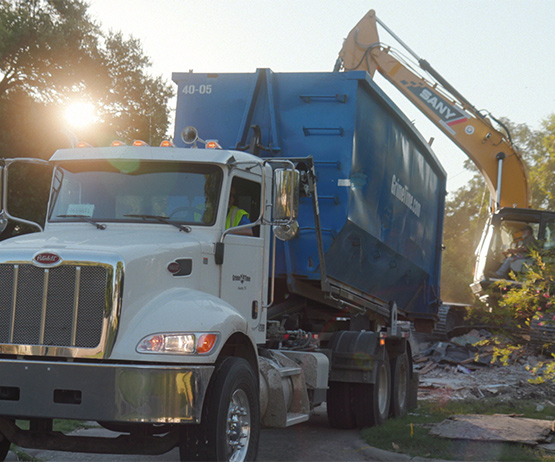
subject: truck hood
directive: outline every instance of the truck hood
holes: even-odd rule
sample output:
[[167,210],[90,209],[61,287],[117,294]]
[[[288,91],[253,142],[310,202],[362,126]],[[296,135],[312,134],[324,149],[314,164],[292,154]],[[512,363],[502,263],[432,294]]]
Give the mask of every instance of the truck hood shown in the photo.
[[125,225],[111,224],[104,230],[95,229],[88,224],[72,224],[61,227],[55,227],[44,232],[15,237],[4,241],[0,243],[0,254],[6,252],[26,253],[30,251],[34,254],[43,251],[50,251],[58,253],[64,258],[64,254],[85,253],[111,253],[119,256],[126,262],[159,254],[170,254],[175,253],[178,257],[188,253],[195,248],[199,249],[202,241],[206,242],[206,235],[203,231],[195,230],[190,233],[185,233],[172,226],[166,225]]

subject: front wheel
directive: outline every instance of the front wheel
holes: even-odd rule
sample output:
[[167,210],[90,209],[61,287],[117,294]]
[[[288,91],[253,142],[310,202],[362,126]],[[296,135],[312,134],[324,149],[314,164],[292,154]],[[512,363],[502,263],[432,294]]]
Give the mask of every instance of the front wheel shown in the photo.
[[180,460],[204,460],[238,462],[255,460],[257,454],[260,426],[260,414],[257,378],[248,362],[241,358],[228,357],[224,359],[219,365],[214,373],[206,395],[201,424],[194,426],[184,426],[180,442]]

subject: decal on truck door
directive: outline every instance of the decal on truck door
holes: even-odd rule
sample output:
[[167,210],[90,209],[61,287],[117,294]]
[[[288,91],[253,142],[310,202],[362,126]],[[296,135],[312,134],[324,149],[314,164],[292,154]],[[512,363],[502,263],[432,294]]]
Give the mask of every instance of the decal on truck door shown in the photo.
[[246,290],[245,282],[246,283],[251,281],[251,277],[247,275],[243,274],[239,274],[241,275],[232,275],[232,281],[234,282],[238,282],[239,284],[237,288],[239,290]]

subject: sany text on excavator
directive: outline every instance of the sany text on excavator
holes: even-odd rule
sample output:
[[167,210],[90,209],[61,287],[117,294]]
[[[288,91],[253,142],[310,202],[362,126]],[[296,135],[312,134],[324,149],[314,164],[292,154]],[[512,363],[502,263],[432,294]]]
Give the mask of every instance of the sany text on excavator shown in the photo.
[[[536,239],[546,248],[555,246],[555,212],[530,209],[531,202],[526,166],[518,149],[513,143],[508,130],[499,120],[478,110],[427,62],[416,54],[377,17],[374,10],[370,10],[351,31],[345,40],[335,66],[335,71],[366,70],[374,77],[376,70],[394,86],[423,113],[473,161],[483,176],[492,198],[491,214],[477,248],[472,291],[480,296],[495,277],[495,272],[505,260],[503,253],[513,244],[514,236],[526,226],[530,226]],[[392,48],[380,42],[377,28],[378,24],[386,30],[416,62],[411,60]],[[514,271],[521,270],[515,264]],[[493,125],[492,120],[498,125],[499,129]]]

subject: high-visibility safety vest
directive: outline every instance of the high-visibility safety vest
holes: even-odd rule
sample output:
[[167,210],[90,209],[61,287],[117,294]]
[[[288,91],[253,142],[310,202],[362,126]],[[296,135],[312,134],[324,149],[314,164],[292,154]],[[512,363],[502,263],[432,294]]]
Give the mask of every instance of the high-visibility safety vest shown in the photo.
[[226,228],[234,227],[238,226],[241,221],[243,217],[249,218],[249,213],[242,209],[236,206],[232,206],[229,211],[226,220]]

